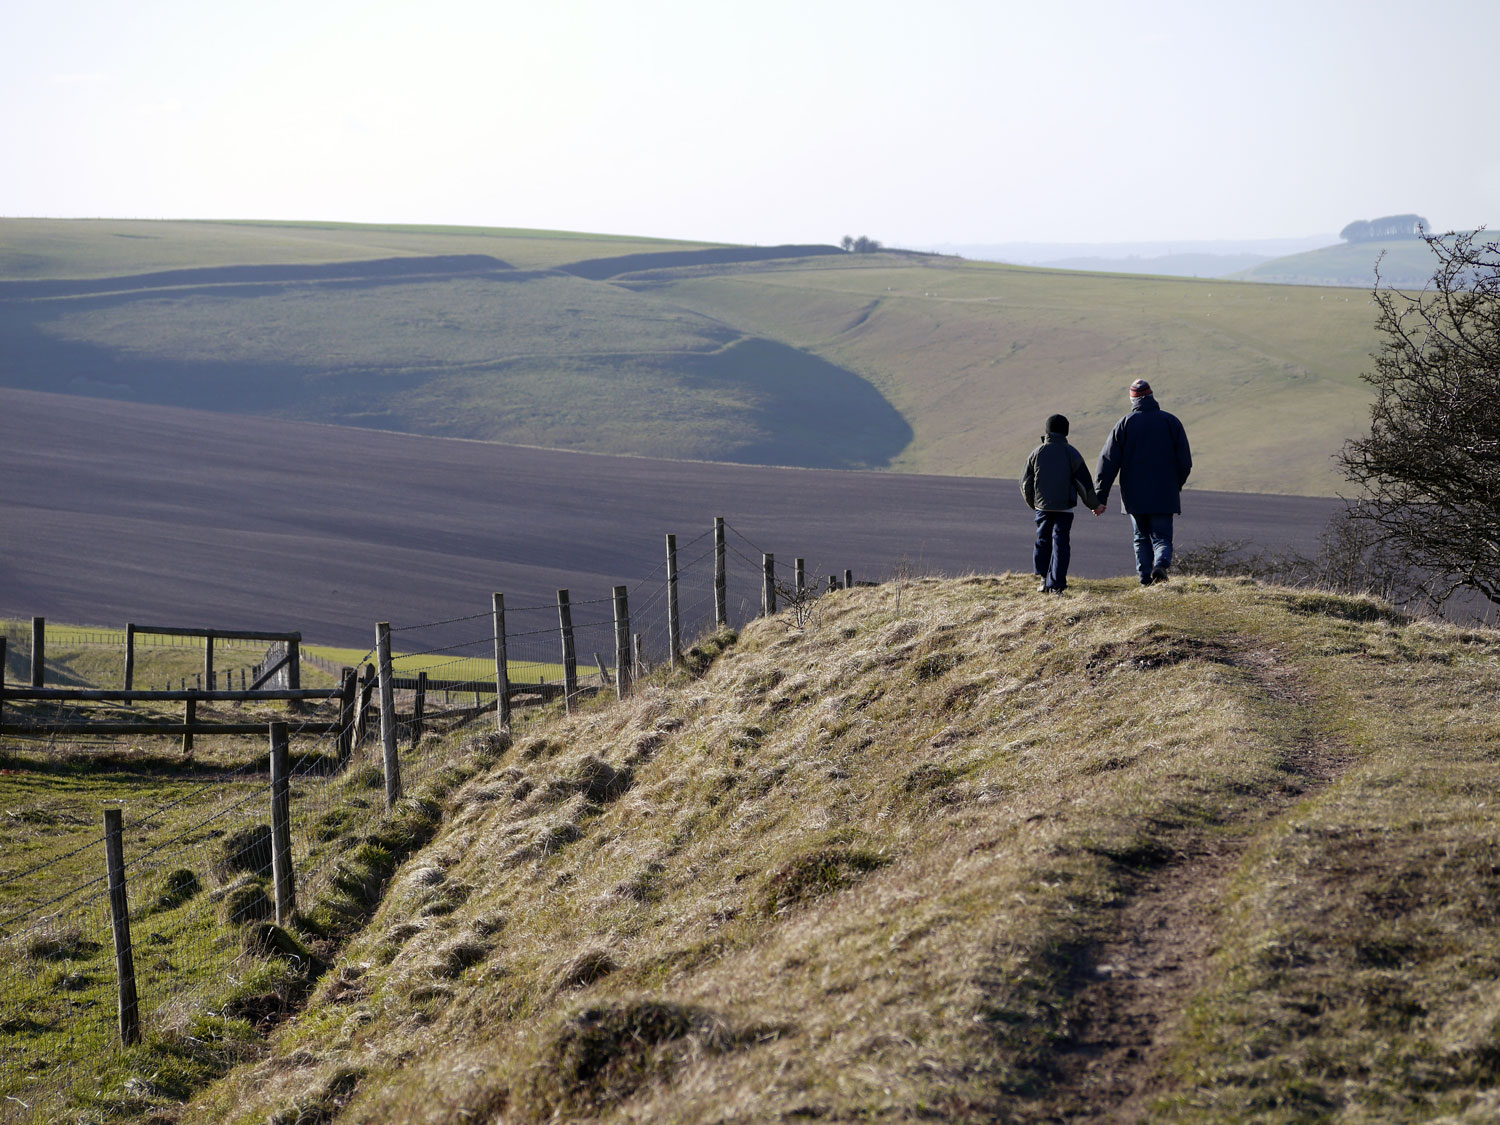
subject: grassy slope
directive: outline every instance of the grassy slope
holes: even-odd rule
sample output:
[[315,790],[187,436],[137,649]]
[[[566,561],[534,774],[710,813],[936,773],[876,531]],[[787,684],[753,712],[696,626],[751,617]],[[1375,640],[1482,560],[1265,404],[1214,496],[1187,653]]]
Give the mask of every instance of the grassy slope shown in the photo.
[[[649,686],[632,700],[529,732],[503,760],[455,793],[446,829],[397,873],[374,923],[344,951],[303,1015],[283,1029],[273,1055],[209,1091],[186,1116],[196,1121],[725,1120],[1100,1120],[1134,1087],[1133,1111],[1164,1121],[1491,1120],[1500,1100],[1500,840],[1490,799],[1500,638],[1396,619],[1373,602],[1194,580],[1148,590],[1087,581],[1068,599],[1037,599],[1023,579],[979,577],[833,594],[805,634],[778,619],[756,623],[701,681]],[[1122,932],[1173,959],[1159,978],[1117,961]],[[1131,921],[1143,905],[1160,927]]]
[[1344,290],[1061,272],[943,259],[910,262],[870,259],[677,280],[666,292],[679,304],[808,349],[867,377],[911,423],[916,437],[896,463],[907,471],[1013,476],[1052,411],[1069,415],[1076,444],[1091,458],[1126,405],[1124,389],[1137,376],[1152,380],[1165,407],[1182,416],[1196,451],[1195,485],[1215,489],[1325,494],[1335,490],[1331,452],[1365,423],[1367,395],[1359,376],[1376,344],[1367,297]]
[[1433,272],[1434,258],[1424,241],[1412,239],[1382,242],[1345,243],[1281,258],[1252,267],[1236,275],[1238,279],[1257,282],[1353,287],[1368,291],[1374,284],[1377,259],[1384,283],[1419,288],[1429,280]]
[[[1199,457],[1194,484],[1217,489],[1328,494],[1339,486],[1330,455],[1366,424],[1367,393],[1358,377],[1377,341],[1366,296],[1357,291],[1053,271],[918,256],[876,255],[666,271],[605,283],[552,275],[513,282],[411,282],[364,288],[278,286],[234,300],[210,290],[155,293],[126,300],[13,301],[5,327],[24,384],[412,431],[601,451],[808,465],[885,466],[917,472],[1014,477],[1048,413],[1069,414],[1077,443],[1091,457],[1124,405],[1124,386],[1146,376],[1187,423]],[[0,277],[74,276],[229,263],[301,262],[401,254],[487,253],[527,270],[615,254],[688,245],[534,232],[280,224],[97,223],[0,220]]]

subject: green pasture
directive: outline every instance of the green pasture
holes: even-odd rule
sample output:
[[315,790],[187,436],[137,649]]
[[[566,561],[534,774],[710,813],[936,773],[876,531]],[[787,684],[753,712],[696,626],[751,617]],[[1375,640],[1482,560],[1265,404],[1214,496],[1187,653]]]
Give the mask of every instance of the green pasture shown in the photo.
[[1195,450],[1194,485],[1206,489],[1331,494],[1340,483],[1330,456],[1367,422],[1368,394],[1360,377],[1378,343],[1368,294],[1353,290],[1054,271],[932,258],[920,265],[876,256],[673,281],[655,291],[682,306],[805,349],[866,378],[910,422],[915,436],[893,465],[903,471],[1004,477],[1017,476],[1049,413],[1068,415],[1073,441],[1091,460],[1128,404],[1125,388],[1137,377],[1151,380],[1164,407],[1182,416]]
[[[45,680],[48,687],[122,688],[124,684],[125,638],[124,629],[46,623]],[[144,690],[175,688],[185,683],[196,688],[205,667],[205,651],[202,639],[136,636],[134,687]],[[30,682],[31,650],[31,621],[0,621],[0,632],[7,638],[5,681],[12,685]],[[217,674],[230,673],[237,687],[242,675],[263,661],[268,646],[249,642],[215,641],[214,666]],[[304,686],[312,687],[334,682],[314,669],[307,670]]]
[[[1368,292],[1357,288],[1062,271],[891,252],[663,269],[605,282],[540,271],[587,258],[699,247],[695,244],[536,231],[314,224],[0,220],[0,278],[30,279],[138,273],[190,265],[332,261],[403,254],[487,253],[520,267],[516,278],[395,281],[356,288],[331,285],[189,286],[95,299],[0,300],[0,331],[11,347],[0,363],[0,384],[349,425],[586,451],[760,463],[1014,478],[1049,413],[1069,415],[1075,444],[1092,458],[1127,405],[1125,389],[1135,377],[1151,380],[1163,405],[1183,417],[1195,449],[1195,488],[1328,495],[1342,487],[1333,454],[1368,425],[1369,390],[1360,379],[1379,344]],[[1369,255],[1370,245],[1318,252]]]
[[[404,677],[426,672],[431,679],[477,681],[493,681],[496,667],[495,660],[477,657],[455,657],[442,653],[408,654],[393,652],[392,663],[394,674]],[[515,660],[509,660],[507,664],[510,680],[515,683],[562,682],[565,669],[561,663]],[[304,652],[341,666],[359,668],[375,659],[372,651],[317,645],[304,646]]]
[[[367,746],[346,770],[334,774],[327,740],[299,738],[293,733],[292,838],[299,883],[298,913],[284,930],[266,930],[267,872],[252,861],[235,863],[237,833],[270,823],[265,738],[206,738],[195,760],[184,760],[165,739],[82,751],[16,742],[0,748],[0,1121],[135,1119],[155,1106],[181,1101],[210,1078],[261,1050],[265,1035],[310,986],[324,951],[369,910],[407,823],[437,816],[430,793],[448,783],[465,752],[455,740],[401,746],[403,781],[412,800],[387,813],[378,753]],[[122,1048],[117,1021],[118,982],[104,880],[103,810],[123,809],[126,874],[143,1042]]]
[[[46,681],[49,686],[108,689],[124,687],[125,630],[116,628],[48,622],[46,628]],[[184,681],[195,687],[204,667],[204,641],[190,638],[159,638],[137,635],[135,685],[142,689],[177,687]],[[413,676],[426,671],[431,679],[488,681],[494,678],[495,666],[492,658],[454,656],[440,653],[407,654],[395,651],[392,664],[397,675]],[[0,619],[0,634],[7,638],[5,682],[14,685],[30,682],[31,622]],[[263,661],[267,647],[260,643],[215,641],[215,669],[232,672],[238,687],[240,669],[248,670]],[[372,651],[304,643],[302,653],[337,666],[358,668],[373,660]],[[510,660],[509,669],[512,682],[561,682],[564,672],[561,662]],[[337,676],[326,668],[304,660],[301,679],[305,687],[334,686]]]

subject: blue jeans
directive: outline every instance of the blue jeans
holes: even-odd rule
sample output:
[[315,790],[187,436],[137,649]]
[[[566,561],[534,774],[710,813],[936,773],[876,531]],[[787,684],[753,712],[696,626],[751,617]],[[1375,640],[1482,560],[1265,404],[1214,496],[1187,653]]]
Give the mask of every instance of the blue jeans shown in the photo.
[[1048,589],[1061,591],[1066,588],[1068,567],[1070,560],[1070,532],[1074,517],[1073,511],[1036,511],[1036,539],[1034,547],[1034,568],[1037,575],[1043,578]]
[[1172,560],[1173,536],[1173,514],[1131,514],[1132,519],[1137,572],[1142,581],[1148,581],[1154,568],[1168,568]]

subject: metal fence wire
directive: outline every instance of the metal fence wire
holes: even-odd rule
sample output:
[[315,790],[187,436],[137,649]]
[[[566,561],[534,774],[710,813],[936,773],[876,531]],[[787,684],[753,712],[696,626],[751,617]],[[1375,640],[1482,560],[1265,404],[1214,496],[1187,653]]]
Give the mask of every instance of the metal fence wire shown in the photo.
[[[726,523],[670,546],[655,569],[616,591],[561,592],[552,603],[503,606],[504,635],[497,637],[498,606],[438,621],[390,626],[389,715],[381,715],[378,645],[345,669],[303,656],[331,685],[316,699],[266,703],[247,692],[273,655],[263,643],[215,639],[210,682],[185,668],[202,657],[204,640],[134,635],[133,686],[136,691],[245,693],[245,699],[205,699],[180,722],[262,724],[268,733],[228,740],[196,766],[188,733],[178,766],[159,778],[129,777],[131,761],[98,758],[122,774],[122,863],[139,1023],[154,1033],[194,1037],[222,1035],[224,1024],[264,1025],[290,1004],[297,949],[269,950],[267,924],[276,917],[271,723],[286,723],[292,889],[299,904],[315,902],[348,875],[349,848],[386,816],[391,742],[403,792],[411,793],[454,758],[461,728],[492,729],[501,721],[498,653],[503,647],[507,707],[575,701],[672,662],[674,644],[685,647],[723,621],[736,626],[762,612],[769,552]],[[41,802],[0,820],[0,1121],[55,1120],[73,1087],[121,1043],[123,1031],[105,830]],[[38,623],[4,624],[4,692],[0,696],[0,768],[21,755],[64,769],[79,756],[121,753],[120,737],[85,730],[112,720],[173,719],[182,700],[26,699]],[[96,628],[53,631],[48,644],[90,653],[55,673],[68,688],[124,689],[124,631]],[[803,566],[805,596],[794,584],[792,559],[784,559],[772,585],[778,600],[817,596],[831,581],[816,564]]]

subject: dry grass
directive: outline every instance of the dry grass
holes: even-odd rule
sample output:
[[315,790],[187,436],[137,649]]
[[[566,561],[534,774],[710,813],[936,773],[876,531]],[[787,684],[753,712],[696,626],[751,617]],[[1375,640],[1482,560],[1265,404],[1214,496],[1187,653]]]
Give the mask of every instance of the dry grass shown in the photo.
[[1111,1081],[1140,1095],[1139,1114],[1180,1121],[1386,1120],[1490,1112],[1500,1080],[1500,850],[1489,806],[1495,724],[1485,705],[1500,678],[1496,636],[1402,621],[1372,602],[1265,591],[1250,583],[1181,582],[1151,590],[1083,581],[1069,597],[1040,599],[1021,578],[974,578],[909,584],[897,617],[893,589],[833,594],[805,633],[775,619],[755,623],[698,680],[644,686],[629,702],[563,719],[528,737],[450,798],[453,814],[431,843],[399,870],[371,926],[351,941],[269,1060],[237,1072],[188,1109],[186,1121],[294,1120],[297,1106],[335,1121],[1080,1120],[1109,1109],[1078,1045],[1112,1032],[1090,989],[1130,902],[1176,894],[1189,856],[1213,854],[1225,875],[1208,902],[1196,984],[1161,992],[1163,1031],[1149,1060],[1120,1065]]

